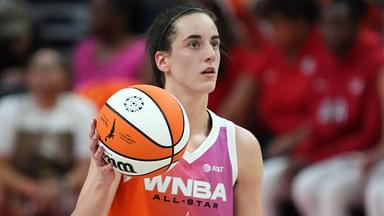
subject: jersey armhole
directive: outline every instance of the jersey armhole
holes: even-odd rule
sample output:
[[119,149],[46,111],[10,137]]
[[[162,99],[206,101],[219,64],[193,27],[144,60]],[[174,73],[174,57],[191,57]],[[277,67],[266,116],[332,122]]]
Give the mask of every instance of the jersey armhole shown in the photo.
[[231,122],[228,122],[227,125],[227,133],[229,158],[231,163],[232,169],[232,184],[235,185],[238,175],[238,162],[237,157],[236,138],[236,131],[235,124]]

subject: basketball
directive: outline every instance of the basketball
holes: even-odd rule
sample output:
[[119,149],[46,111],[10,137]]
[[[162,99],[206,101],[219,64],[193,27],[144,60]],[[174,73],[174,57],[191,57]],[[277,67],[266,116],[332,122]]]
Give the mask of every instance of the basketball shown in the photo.
[[103,158],[107,163],[111,163],[116,170],[126,175],[133,176],[154,176],[159,175],[173,168],[182,157],[189,137],[189,122],[185,111],[181,104],[173,95],[161,88],[150,85],[135,85],[128,88],[121,89],[111,96],[100,110],[96,127],[99,134],[99,145],[104,148],[104,153]]

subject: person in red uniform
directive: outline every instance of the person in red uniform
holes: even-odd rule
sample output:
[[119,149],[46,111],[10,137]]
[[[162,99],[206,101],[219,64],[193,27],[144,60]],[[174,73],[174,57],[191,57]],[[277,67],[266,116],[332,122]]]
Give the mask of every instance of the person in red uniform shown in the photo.
[[[372,33],[362,31],[359,27],[359,20],[362,4],[359,0],[336,0],[331,4],[325,7],[322,22],[323,37],[331,52],[323,52],[318,59],[317,69],[309,83],[309,87],[306,92],[299,91],[308,94],[307,121],[308,131],[291,146],[292,153],[270,159],[265,162],[263,185],[264,194],[263,198],[265,215],[275,215],[276,204],[283,198],[289,198],[292,189],[295,203],[303,215],[347,215],[346,203],[350,203],[348,198],[353,198],[349,182],[355,179],[353,171],[347,174],[343,168],[359,164],[358,159],[360,154],[348,153],[349,152],[359,152],[370,148],[377,142],[380,131],[380,111],[375,80],[376,75],[382,64],[377,37]],[[283,102],[289,99],[290,91],[301,88],[291,83],[292,89],[283,94],[280,100]],[[280,105],[281,110],[289,110],[288,106]],[[280,82],[284,85],[284,79]],[[284,123],[283,118],[280,124]]]
[[292,181],[292,195],[295,203],[302,214],[315,216],[319,215],[336,216],[349,215],[349,209],[353,203],[358,201],[361,188],[360,173],[364,152],[374,147],[379,141],[381,129],[380,102],[378,95],[377,80],[379,72],[383,65],[382,53],[380,47],[379,40],[371,33],[359,26],[362,15],[361,10],[364,4],[362,0],[335,0],[324,7],[323,22],[324,37],[331,52],[330,59],[333,63],[324,62],[324,70],[317,74],[313,82],[313,94],[309,118],[310,131],[296,148],[293,159],[288,162],[288,169],[292,175],[295,171],[299,171]]
[[264,145],[268,145],[266,153],[272,156],[282,153],[286,153],[301,133],[308,111],[308,101],[311,96],[309,91],[311,80],[318,70],[318,61],[324,55],[325,47],[316,24],[317,20],[317,6],[316,1],[271,0],[264,3],[264,15],[267,17],[271,24],[273,32],[271,42],[263,45],[263,63],[257,62],[252,72],[256,81],[255,90],[257,92],[255,108],[256,116],[254,121],[258,132],[262,131],[269,138],[264,140]]
[[263,2],[264,14],[271,24],[273,32],[271,43],[264,46],[264,62],[257,64],[252,72],[256,83],[254,87],[258,93],[254,110],[258,115],[255,122],[260,131],[264,132],[266,138],[261,140],[269,158],[264,162],[263,195],[263,205],[264,215],[278,215],[280,201],[289,198],[280,180],[281,170],[286,161],[281,158],[290,157],[293,146],[303,135],[306,130],[306,121],[309,110],[309,104],[311,96],[311,83],[313,78],[320,69],[320,60],[326,58],[327,51],[321,36],[317,23],[318,6],[315,1],[301,0],[270,0]]

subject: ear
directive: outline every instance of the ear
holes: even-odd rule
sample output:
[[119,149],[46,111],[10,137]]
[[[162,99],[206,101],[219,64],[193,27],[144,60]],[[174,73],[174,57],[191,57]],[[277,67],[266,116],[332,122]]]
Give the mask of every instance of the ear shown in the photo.
[[161,71],[165,72],[165,73],[169,71],[169,66],[168,57],[167,59],[168,54],[165,52],[161,51],[157,51],[155,54],[155,60],[157,68]]

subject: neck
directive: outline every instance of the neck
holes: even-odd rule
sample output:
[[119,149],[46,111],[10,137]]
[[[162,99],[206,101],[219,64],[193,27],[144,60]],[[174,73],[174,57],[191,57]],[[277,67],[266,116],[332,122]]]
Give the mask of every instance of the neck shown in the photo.
[[209,120],[209,116],[207,110],[208,98],[208,94],[190,94],[191,90],[187,90],[179,88],[174,88],[176,87],[168,85],[164,88],[173,94],[180,102],[183,106],[187,113],[190,125],[190,132],[191,136],[198,134],[202,134],[206,135],[210,132]]
[[34,95],[35,101],[38,107],[42,108],[47,110],[52,108],[56,105],[58,97],[55,95],[46,95],[36,94]]

